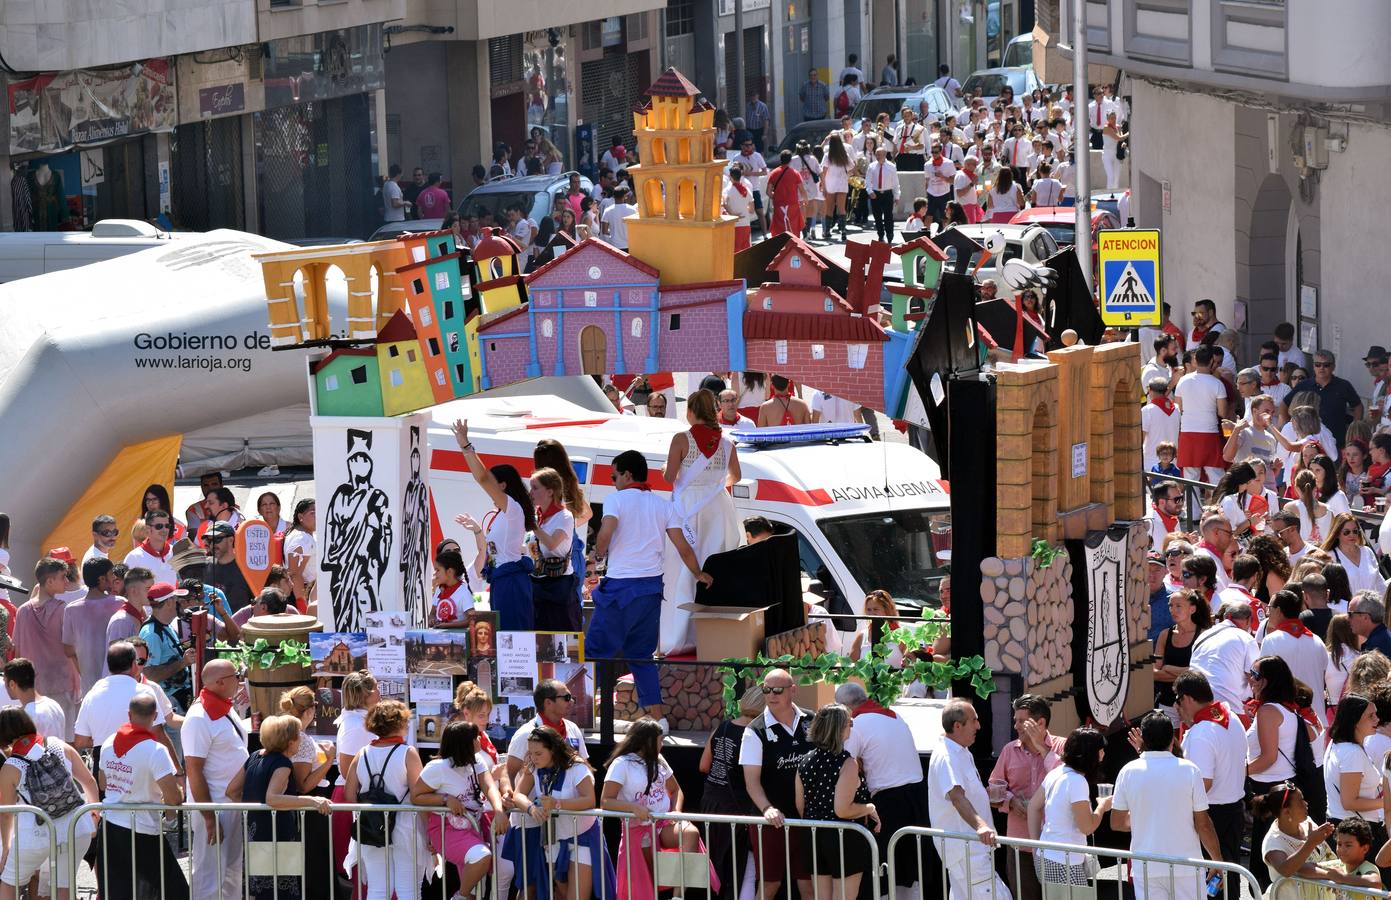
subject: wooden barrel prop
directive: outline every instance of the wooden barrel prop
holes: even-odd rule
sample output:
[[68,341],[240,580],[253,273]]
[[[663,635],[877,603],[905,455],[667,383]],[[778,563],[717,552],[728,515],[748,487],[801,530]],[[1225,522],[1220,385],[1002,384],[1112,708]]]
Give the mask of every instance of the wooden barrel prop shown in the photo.
[[[315,683],[310,674],[310,667],[303,665],[284,665],[263,669],[253,661],[248,669],[247,678],[251,707],[254,717],[261,718],[280,713],[279,700],[283,693],[301,685],[314,687]],[[308,634],[324,630],[322,624],[313,616],[292,613],[280,615],[252,617],[242,629],[242,642],[249,645],[263,638],[272,646],[277,646],[283,641],[294,641],[308,645]]]

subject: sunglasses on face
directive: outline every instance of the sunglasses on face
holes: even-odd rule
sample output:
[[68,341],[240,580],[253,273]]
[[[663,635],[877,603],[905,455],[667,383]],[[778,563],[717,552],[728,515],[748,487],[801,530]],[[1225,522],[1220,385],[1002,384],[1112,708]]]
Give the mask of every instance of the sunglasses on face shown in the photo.
[[1353,537],[1358,536],[1360,530],[1356,529],[1344,529],[1340,532],[1340,536]]
[[779,696],[792,688],[783,686],[774,686],[762,685],[762,691],[767,694]]
[[1331,363],[1325,362],[1317,362],[1317,361],[1313,363],[1314,368],[1331,368]]
[[1255,670],[1251,670],[1246,673],[1247,678],[1254,681],[1262,680],[1262,676]]
[[1171,549],[1165,552],[1166,557],[1172,558],[1181,557],[1187,555],[1183,550]]
[[1262,372],[1269,373],[1278,373],[1279,370],[1278,367],[1271,367],[1261,366],[1260,369]]
[[151,524],[147,526],[149,530],[156,531],[166,531],[170,530],[170,525],[166,522],[161,524]]
[[119,530],[115,529],[108,529],[106,530],[101,530],[97,532],[100,536],[107,538],[116,538],[119,534]]
[[568,702],[573,700],[573,695],[569,693],[564,694],[560,694],[555,696],[552,700],[564,701]]
[[137,657],[137,663],[142,666],[147,665],[148,661],[148,657]]

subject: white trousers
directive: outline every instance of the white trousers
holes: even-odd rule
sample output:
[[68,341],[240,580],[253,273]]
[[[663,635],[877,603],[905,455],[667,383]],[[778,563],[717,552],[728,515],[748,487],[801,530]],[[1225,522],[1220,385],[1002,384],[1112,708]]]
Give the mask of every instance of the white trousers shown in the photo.
[[232,900],[243,896],[243,825],[241,812],[224,811],[216,814],[222,831],[222,841],[210,845],[203,815],[199,813],[192,813],[192,838],[190,888],[190,900]]
[[969,844],[967,854],[946,865],[950,886],[951,900],[1012,900],[1012,895],[1002,879],[995,873],[993,852],[982,844]]

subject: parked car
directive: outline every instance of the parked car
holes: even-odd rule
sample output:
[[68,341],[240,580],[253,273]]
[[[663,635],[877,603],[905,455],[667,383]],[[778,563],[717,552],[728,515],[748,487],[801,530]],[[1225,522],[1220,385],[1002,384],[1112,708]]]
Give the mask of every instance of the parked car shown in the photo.
[[1001,66],[1008,68],[1023,67],[1032,67],[1032,60],[1033,38],[1032,33],[1018,35],[1009,41],[1004,53]]
[[820,144],[830,132],[840,129],[840,119],[816,119],[802,122],[790,129],[775,148],[765,157],[770,167],[775,166],[778,154],[784,149],[795,151],[796,144],[804,140],[814,148]]
[[887,112],[895,123],[900,122],[902,107],[909,105],[919,111],[924,101],[928,107],[928,118],[934,118],[940,121],[946,114],[956,114],[958,107],[944,89],[933,84],[920,87],[888,86],[878,88],[863,96],[853,109],[851,115],[858,130],[858,121],[867,117],[872,121],[881,113]]
[[[556,198],[563,198],[567,192],[571,172],[555,175],[537,175],[507,178],[501,177],[495,178],[476,188],[459,203],[458,211],[460,216],[479,215],[485,212],[491,213],[499,226],[506,221],[505,210],[519,203],[529,210],[528,217],[537,223],[551,214]],[[589,179],[580,176],[581,187],[588,193],[593,186]]]
[[1112,191],[1104,190],[1095,190],[1091,192],[1092,209],[1101,209],[1109,212],[1119,221],[1121,220],[1119,206],[1120,201],[1125,191]]
[[1031,66],[1001,67],[978,70],[970,75],[962,87],[963,94],[968,93],[974,96],[979,96],[989,107],[1003,92],[1003,88],[1007,85],[1013,89],[1014,97],[1018,100],[1042,85]]
[[378,228],[370,237],[370,241],[392,240],[406,233],[416,233],[441,230],[443,223],[443,218],[434,218],[430,219],[417,219],[386,223]]
[[[1038,207],[1020,211],[1010,220],[1010,224],[1039,225],[1046,229],[1053,237],[1059,246],[1073,245],[1075,238],[1075,215],[1076,211],[1074,207]],[[1118,217],[1114,213],[1104,209],[1094,207],[1091,214],[1091,226],[1093,249],[1095,249],[1098,232],[1105,229],[1117,229],[1121,227]]]

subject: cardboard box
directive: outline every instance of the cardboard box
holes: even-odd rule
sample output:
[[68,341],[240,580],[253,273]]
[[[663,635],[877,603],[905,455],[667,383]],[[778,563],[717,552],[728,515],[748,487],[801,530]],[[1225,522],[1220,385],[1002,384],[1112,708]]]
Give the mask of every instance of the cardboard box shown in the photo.
[[728,658],[752,658],[757,655],[764,641],[767,607],[737,607],[709,606],[697,603],[681,604],[681,609],[690,611],[696,637],[697,658],[701,660],[716,661]]

